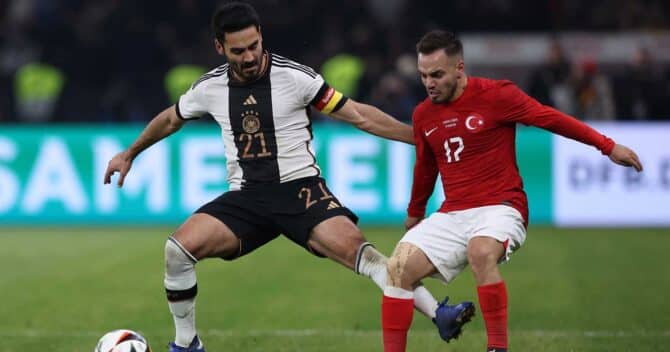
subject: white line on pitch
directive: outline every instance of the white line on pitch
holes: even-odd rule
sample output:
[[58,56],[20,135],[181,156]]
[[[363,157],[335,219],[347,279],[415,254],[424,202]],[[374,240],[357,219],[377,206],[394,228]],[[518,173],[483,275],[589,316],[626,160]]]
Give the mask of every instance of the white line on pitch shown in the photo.
[[[331,330],[309,329],[263,330],[235,330],[205,329],[201,334],[205,336],[242,337],[261,337],[265,336],[278,337],[336,336],[381,336],[381,330]],[[510,330],[512,335],[531,337],[570,338],[582,337],[587,338],[625,338],[648,337],[670,337],[670,330],[658,331],[632,330],[594,330],[590,331],[546,330]],[[93,337],[102,336],[103,331],[59,331],[26,329],[28,330],[0,330],[0,337],[34,338],[57,337]],[[171,335],[169,331],[147,331],[137,330],[146,335]],[[416,335],[435,335],[433,330],[415,330],[410,333]],[[483,331],[471,330],[476,333],[483,333]]]

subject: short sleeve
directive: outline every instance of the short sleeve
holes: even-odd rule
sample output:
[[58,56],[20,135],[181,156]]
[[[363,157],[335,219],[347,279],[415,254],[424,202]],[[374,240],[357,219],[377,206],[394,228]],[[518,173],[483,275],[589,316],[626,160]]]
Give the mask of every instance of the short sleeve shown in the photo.
[[297,92],[299,96],[300,100],[302,104],[307,105],[312,101],[319,91],[322,86],[325,82],[321,75],[318,74],[310,69],[306,68],[305,67],[304,71],[294,70],[293,73],[297,88]]
[[310,67],[282,57],[277,55],[273,55],[273,65],[289,69],[295,83],[295,88],[299,103],[304,106],[311,105],[321,112],[327,114],[335,112],[341,108],[348,99],[326,83],[322,76],[315,71]]
[[344,95],[327,84],[320,74],[315,74],[314,77],[307,74],[303,74],[300,72],[296,72],[296,80],[300,96],[304,105],[311,105],[321,112],[327,114],[335,112],[343,106],[347,99]]
[[195,85],[181,96],[175,105],[178,117],[184,120],[189,120],[198,119],[209,112],[202,96],[202,85]]

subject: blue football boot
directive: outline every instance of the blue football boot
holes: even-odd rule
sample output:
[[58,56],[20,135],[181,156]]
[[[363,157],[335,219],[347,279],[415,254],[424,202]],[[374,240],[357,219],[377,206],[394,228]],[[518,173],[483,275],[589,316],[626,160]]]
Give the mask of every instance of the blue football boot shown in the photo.
[[443,302],[441,302],[436,310],[436,317],[432,320],[437,327],[441,338],[447,342],[454,338],[458,338],[462,331],[462,327],[471,320],[475,313],[475,308],[472,302],[465,302],[455,305],[449,305],[447,304],[449,297],[446,297]]
[[188,347],[183,347],[177,346],[174,342],[170,342],[168,345],[168,352],[205,352],[205,350],[204,346],[198,336],[196,335]]

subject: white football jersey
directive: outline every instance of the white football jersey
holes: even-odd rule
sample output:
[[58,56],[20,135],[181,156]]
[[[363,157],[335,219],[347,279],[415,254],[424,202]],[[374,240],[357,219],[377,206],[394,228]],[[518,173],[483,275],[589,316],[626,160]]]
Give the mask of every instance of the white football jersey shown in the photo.
[[255,81],[241,83],[230,79],[229,64],[224,64],[202,76],[178,101],[176,108],[179,117],[186,120],[199,118],[208,113],[217,121],[221,128],[227,162],[228,181],[232,191],[259,184],[281,183],[320,174],[312,144],[312,136],[309,104],[326,113],[337,111],[348,99],[327,85],[322,77],[310,68],[275,54],[267,53],[268,66],[264,74]]

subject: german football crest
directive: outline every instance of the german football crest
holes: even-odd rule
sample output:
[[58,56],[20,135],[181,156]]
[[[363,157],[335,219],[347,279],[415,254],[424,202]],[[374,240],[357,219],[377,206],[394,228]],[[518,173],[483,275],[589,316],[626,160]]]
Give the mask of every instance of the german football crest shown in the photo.
[[245,132],[250,134],[254,134],[259,131],[260,127],[260,121],[258,112],[251,110],[249,110],[242,113],[242,126]]

